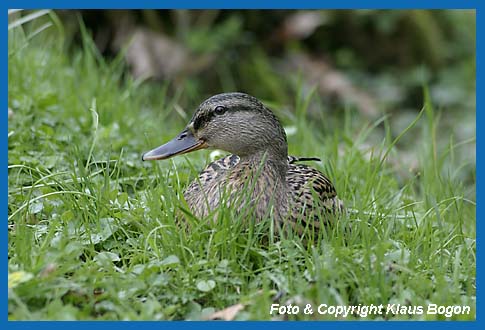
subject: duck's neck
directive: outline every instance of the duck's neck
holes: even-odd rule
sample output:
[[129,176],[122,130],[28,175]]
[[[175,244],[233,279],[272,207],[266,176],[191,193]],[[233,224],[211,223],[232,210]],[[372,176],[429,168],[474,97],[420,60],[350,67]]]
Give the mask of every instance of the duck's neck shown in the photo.
[[288,199],[286,177],[288,169],[287,157],[283,158],[280,153],[275,154],[268,151],[258,153],[254,153],[250,155],[240,156],[240,161],[232,174],[238,183],[242,187],[246,184],[250,185],[252,192],[252,196],[249,202],[255,206],[256,218],[261,219],[272,215],[275,220],[280,220],[284,218],[288,212]]
[[281,181],[282,183],[286,183],[286,177],[288,169],[287,153],[276,153],[271,150],[263,151],[244,156],[240,156],[240,164],[246,168],[250,168],[253,172],[258,173],[261,175],[269,175],[274,176],[274,180]]

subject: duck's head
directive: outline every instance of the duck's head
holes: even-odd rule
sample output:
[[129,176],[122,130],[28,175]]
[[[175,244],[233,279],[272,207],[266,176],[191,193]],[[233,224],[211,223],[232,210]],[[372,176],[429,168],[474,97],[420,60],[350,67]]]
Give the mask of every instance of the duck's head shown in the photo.
[[210,97],[199,106],[185,129],[175,138],[161,146],[143,154],[142,160],[151,160],[166,159],[178,155],[205,148],[211,148],[220,149],[244,157],[260,154],[267,152],[269,156],[286,160],[287,154],[287,145],[285,132],[276,116],[256,98],[243,93],[224,93]]

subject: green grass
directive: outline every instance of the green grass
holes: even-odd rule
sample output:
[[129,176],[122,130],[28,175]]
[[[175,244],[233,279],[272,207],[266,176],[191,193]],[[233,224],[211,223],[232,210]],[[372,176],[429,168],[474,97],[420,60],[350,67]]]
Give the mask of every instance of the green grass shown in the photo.
[[[245,306],[236,319],[265,320],[282,317],[268,314],[278,292],[285,294],[275,301],[280,304],[375,305],[391,303],[412,306],[433,304],[471,306],[471,315],[455,315],[451,319],[475,319],[475,165],[467,158],[459,157],[459,148],[475,142],[441,138],[441,112],[436,110],[426,92],[424,107],[406,129],[394,133],[391,120],[387,116],[370,123],[350,108],[341,116],[335,116],[319,108],[318,96],[303,91],[296,78],[294,104],[282,104],[278,99],[266,100],[294,133],[288,136],[290,154],[321,157],[323,161],[312,164],[329,175],[349,210],[346,220],[353,228],[346,236],[336,228],[325,233],[323,239],[308,247],[295,238],[266,243],[260,238],[271,229],[268,224],[244,224],[226,209],[217,222],[200,221],[186,214],[187,207],[181,199],[184,188],[210,160],[210,151],[203,151],[161,162],[142,163],[141,156],[143,152],[173,137],[188,121],[173,108],[180,105],[189,115],[207,95],[186,95],[184,88],[175,89],[169,84],[135,81],[127,75],[121,59],[107,62],[96,53],[90,39],[85,35],[83,48],[68,54],[60,42],[47,33],[45,38],[36,37],[20,48],[22,33],[15,28],[9,41],[9,74],[9,104],[15,114],[9,121],[9,217],[8,222],[9,320],[59,319],[160,320],[203,319],[215,311],[240,303]],[[418,163],[415,170],[401,173],[402,139],[414,136],[412,157]],[[443,315],[389,315],[369,317],[379,319],[446,319]],[[334,316],[302,313],[288,319],[334,320]],[[463,175],[472,174],[473,185],[464,184]],[[278,82],[268,78],[266,88],[273,88]],[[310,114],[310,106],[318,109]],[[346,319],[360,318],[353,314]]]

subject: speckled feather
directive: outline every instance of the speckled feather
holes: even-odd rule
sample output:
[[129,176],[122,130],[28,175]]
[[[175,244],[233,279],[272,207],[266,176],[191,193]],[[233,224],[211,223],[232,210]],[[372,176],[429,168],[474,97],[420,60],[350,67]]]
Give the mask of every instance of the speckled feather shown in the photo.
[[[321,223],[326,224],[328,219],[334,214],[342,213],[344,209],[343,203],[338,197],[335,189],[330,180],[319,171],[311,167],[297,163],[303,161],[319,161],[320,158],[288,156],[288,169],[286,177],[288,199],[291,211],[285,210],[293,220],[289,222],[293,229],[302,230],[302,226],[296,226],[297,222],[305,227],[310,226],[315,230],[319,230]],[[214,182],[231,184],[228,178],[233,170],[239,165],[240,158],[233,154],[217,160],[209,164],[190,185],[185,192],[185,197],[195,214],[202,217],[207,216],[212,208],[210,204],[215,204],[215,198],[219,202],[219,193],[215,188]],[[321,214],[328,216],[321,221],[317,216]],[[232,185],[237,187],[243,183],[236,179],[237,184]],[[236,187],[233,192],[240,192]],[[218,196],[214,196],[215,191]],[[214,188],[207,190],[208,187]]]

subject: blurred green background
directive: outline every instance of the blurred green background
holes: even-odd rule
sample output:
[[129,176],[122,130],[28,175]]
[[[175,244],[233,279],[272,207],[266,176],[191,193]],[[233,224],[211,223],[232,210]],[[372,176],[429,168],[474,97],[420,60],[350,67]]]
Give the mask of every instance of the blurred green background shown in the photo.
[[341,105],[347,101],[366,113],[376,115],[378,110],[420,109],[423,103],[422,89],[425,84],[429,87],[435,106],[454,108],[458,106],[463,110],[474,110],[475,70],[475,12],[462,10],[325,10],[318,11],[248,10],[174,10],[170,11],[142,10],[133,11],[113,10],[98,11],[58,12],[66,30],[67,47],[74,47],[80,43],[79,18],[90,32],[99,51],[103,56],[113,57],[123,50],[131,73],[138,77],[151,77],[160,81],[170,79],[180,83],[189,76],[195,82],[188,88],[210,95],[222,90],[244,90],[265,99],[282,99],[289,103],[292,99],[290,82],[283,78],[300,73],[304,84],[317,84],[320,92]]

